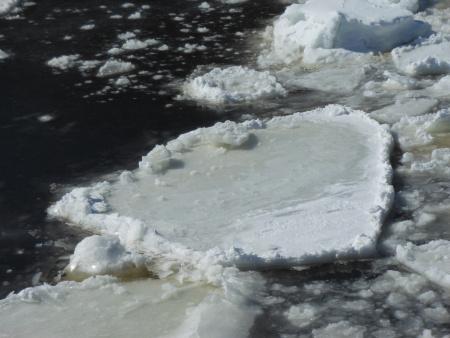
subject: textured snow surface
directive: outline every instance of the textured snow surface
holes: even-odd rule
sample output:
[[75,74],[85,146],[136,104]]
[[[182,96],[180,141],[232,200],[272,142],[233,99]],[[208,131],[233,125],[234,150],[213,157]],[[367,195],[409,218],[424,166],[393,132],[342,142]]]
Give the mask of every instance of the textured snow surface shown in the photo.
[[231,122],[219,123],[212,127],[199,129],[183,135],[164,146],[158,146],[143,158],[135,172],[123,172],[117,182],[97,184],[91,187],[74,189],[48,210],[52,216],[63,218],[95,232],[116,234],[127,249],[177,260],[186,260],[202,269],[206,262],[225,262],[256,268],[271,265],[305,264],[365,256],[373,253],[382,222],[392,200],[393,192],[390,182],[391,170],[389,159],[391,136],[384,128],[361,112],[338,106],[328,106],[311,112],[274,118],[266,122],[255,120],[238,124]]
[[415,20],[410,9],[416,9],[417,2],[372,1],[346,0],[329,1],[325,0],[310,0],[303,4],[291,4],[280,17],[273,24],[273,37],[272,56],[282,62],[287,63],[300,59],[302,55],[303,49],[342,49],[355,52],[381,52],[388,51],[395,47],[413,40],[420,36],[429,34],[430,26],[422,22]]
[[396,252],[396,257],[402,264],[426,277],[433,282],[445,288],[450,288],[450,242],[445,240],[437,240],[421,245],[416,245],[409,243],[403,246],[398,246]]
[[228,281],[223,285],[226,291],[200,283],[180,283],[175,279],[161,280],[149,279],[125,283],[120,283],[112,277],[106,276],[92,277],[80,283],[74,282],[61,282],[55,286],[45,285],[29,288],[0,301],[0,323],[2,336],[13,337],[57,338],[62,337],[193,337],[215,338],[247,337],[255,316],[259,313],[259,309],[247,303],[247,296],[256,297],[263,284],[256,274],[242,274],[235,271],[229,271],[222,277]]
[[255,100],[261,98],[268,98],[286,95],[286,91],[269,72],[260,72],[246,67],[236,66],[225,68],[215,68],[203,75],[192,78],[185,83],[182,88],[184,98],[191,99],[213,104],[236,103]]
[[434,75],[446,74],[450,72],[450,41],[438,35],[431,37],[418,45],[401,47],[393,50],[392,53],[393,60],[397,68],[404,73],[415,76]]

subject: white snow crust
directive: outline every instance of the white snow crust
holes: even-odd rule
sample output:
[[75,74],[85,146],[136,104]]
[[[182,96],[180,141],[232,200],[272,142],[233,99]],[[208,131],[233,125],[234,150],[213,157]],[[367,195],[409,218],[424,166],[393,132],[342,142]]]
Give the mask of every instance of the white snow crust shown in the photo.
[[182,85],[183,98],[191,99],[213,104],[236,103],[255,100],[262,98],[269,98],[286,95],[286,90],[277,81],[275,77],[266,71],[262,72],[240,66],[233,66],[226,68],[215,68],[203,75],[195,77],[189,80]]
[[148,256],[188,262],[201,270],[211,262],[257,268],[267,266],[287,266],[332,261],[337,258],[354,258],[373,254],[384,216],[391,204],[393,193],[390,183],[391,171],[389,156],[391,137],[387,131],[363,113],[340,106],[330,106],[310,112],[275,118],[266,122],[255,120],[238,124],[231,122],[221,123],[209,128],[202,128],[183,135],[164,146],[158,146],[143,158],[135,172],[124,172],[116,183],[102,182],[91,187],[74,189],[48,210],[50,215],[68,220],[92,231],[118,235],[122,244],[129,250],[142,252]]
[[271,57],[277,60],[287,64],[300,59],[304,49],[305,53],[311,49],[338,49],[356,52],[383,52],[388,51],[402,44],[410,42],[419,37],[430,33],[430,26],[415,19],[410,10],[416,10],[417,1],[380,1],[338,0],[334,1],[322,0],[310,0],[303,3],[290,5],[280,17],[274,22],[272,38],[273,42]]

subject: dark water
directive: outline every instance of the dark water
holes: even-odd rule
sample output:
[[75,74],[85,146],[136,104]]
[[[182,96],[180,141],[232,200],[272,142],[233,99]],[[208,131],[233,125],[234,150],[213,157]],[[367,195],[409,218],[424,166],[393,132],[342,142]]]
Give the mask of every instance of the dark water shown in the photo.
[[[150,4],[150,10],[144,11],[144,20],[109,20],[110,13],[128,15],[136,10],[121,8],[122,1],[90,1],[40,1],[37,5],[25,8],[17,20],[0,19],[1,48],[13,56],[0,63],[0,217],[0,298],[8,293],[32,285],[32,278],[38,271],[43,274],[33,282],[51,281],[66,262],[64,257],[83,234],[46,218],[46,207],[59,196],[55,193],[60,185],[88,183],[91,179],[118,169],[134,169],[139,158],[156,144],[164,142],[186,131],[222,120],[236,118],[252,108],[232,107],[219,112],[187,102],[172,100],[176,93],[170,84],[186,77],[199,65],[242,63],[242,59],[252,60],[253,56],[244,39],[234,35],[238,31],[252,33],[252,29],[263,27],[266,20],[279,13],[283,7],[275,1],[253,1],[238,7],[229,7],[214,3],[214,10],[200,15],[197,1],[135,1],[135,5]],[[106,51],[118,42],[117,34],[139,29],[138,38],[156,38],[169,45],[171,50],[164,52],[149,50],[136,51],[122,58],[132,61],[137,67],[150,73],[133,79],[145,88],[130,88],[100,95],[94,94],[107,85],[108,79],[98,79],[92,74],[82,74],[77,69],[57,73],[44,63],[53,57],[70,54],[80,54],[83,59],[107,60]],[[207,46],[207,51],[187,54],[175,48],[202,38],[194,29],[190,34],[181,33],[173,14],[185,13],[185,22],[197,21],[219,36]],[[79,26],[93,21],[97,26],[91,31],[80,31]],[[159,71],[166,76],[163,80],[153,80],[151,75]],[[50,115],[54,118],[45,124],[37,119],[43,115]],[[73,37],[68,42],[62,39],[66,34]],[[241,12],[229,13],[230,8],[236,8]]]

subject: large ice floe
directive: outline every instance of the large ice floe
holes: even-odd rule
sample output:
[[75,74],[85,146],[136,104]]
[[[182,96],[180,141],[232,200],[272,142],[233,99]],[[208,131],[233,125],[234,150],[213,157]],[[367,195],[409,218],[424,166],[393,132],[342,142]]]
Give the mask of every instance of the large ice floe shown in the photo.
[[143,158],[134,172],[123,172],[117,182],[102,182],[86,188],[75,188],[49,209],[50,216],[62,218],[94,232],[118,236],[123,246],[129,250],[142,253],[155,260],[173,260],[201,266],[211,262],[255,269],[270,266],[287,266],[325,262],[337,259],[363,257],[374,253],[375,243],[393,196],[393,190],[390,184],[391,170],[389,160],[391,137],[388,131],[363,113],[340,106],[328,106],[323,109],[276,118],[266,121],[254,120],[238,124],[230,121],[199,129],[180,136],[166,145],[157,146]]
[[274,21],[271,35],[272,43],[270,55],[260,58],[260,63],[265,64],[269,60],[273,62],[289,63],[301,59],[304,53],[315,54],[321,50],[334,50],[326,53],[339,54],[377,52],[386,52],[402,44],[410,42],[421,36],[426,36],[431,32],[430,25],[415,19],[412,12],[418,9],[419,1],[403,1],[373,0],[369,1],[349,0],[338,0],[334,1],[322,0],[310,0],[303,3],[290,5],[280,17]]
[[215,68],[203,75],[194,77],[185,82],[182,87],[183,94],[181,98],[191,99],[206,103],[215,104],[222,104],[239,103],[264,98],[270,98],[284,96],[287,94],[286,90],[278,83],[276,78],[267,71],[262,72],[240,66],[232,66],[225,68]]
[[116,278],[109,276],[92,277],[81,282],[65,281],[54,286],[46,285],[26,289],[16,294],[11,295],[0,301],[0,314],[1,334],[5,337],[34,337],[38,338],[77,337],[193,337],[212,338],[247,337],[255,316],[259,313],[259,308],[248,301],[248,296],[257,299],[264,283],[256,274],[239,272],[228,269],[222,289],[199,282],[183,282],[174,278],[161,280],[155,279],[147,279],[121,283]]

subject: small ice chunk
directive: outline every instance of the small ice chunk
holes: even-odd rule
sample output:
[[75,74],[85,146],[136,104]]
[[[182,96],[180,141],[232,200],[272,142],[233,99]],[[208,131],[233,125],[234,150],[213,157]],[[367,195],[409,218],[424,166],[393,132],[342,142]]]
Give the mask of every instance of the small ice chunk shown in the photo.
[[404,73],[414,76],[437,75],[450,73],[450,41],[449,41],[438,35],[439,36],[433,36],[417,45],[403,47],[397,48],[392,51],[393,60],[397,68]]
[[127,252],[116,236],[106,235],[102,236],[94,235],[84,239],[78,243],[73,254],[70,259],[70,262],[66,270],[68,274],[72,278],[81,278],[89,276],[106,274],[118,276],[135,275],[145,275],[145,258],[136,254]]
[[126,40],[131,39],[137,36],[136,35],[136,34],[132,32],[126,32],[119,34],[118,37],[120,40]]
[[431,112],[433,108],[437,106],[439,102],[437,99],[429,98],[413,98],[404,97],[398,99],[394,104],[372,112],[370,116],[376,120],[382,123],[388,123],[392,124],[397,122],[403,117],[408,116],[412,117],[417,116],[424,115]]
[[144,155],[139,163],[139,168],[142,170],[149,170],[155,174],[161,173],[170,167],[171,159],[171,153],[165,146],[161,145],[157,145],[154,149],[145,156]]
[[286,90],[278,83],[276,78],[267,71],[261,72],[241,66],[233,66],[226,68],[215,68],[209,72],[203,75],[195,77],[185,82],[182,88],[183,92],[183,98],[191,99],[214,104],[222,104],[237,103],[259,99],[286,95]]
[[329,337],[338,338],[346,338],[350,337],[355,338],[363,338],[366,331],[365,327],[355,325],[355,326],[350,323],[346,321],[341,321],[339,322],[330,324],[322,328],[313,330],[312,334],[314,338],[331,338]]
[[133,71],[135,67],[132,63],[113,59],[106,61],[103,65],[102,65],[98,71],[97,76],[100,77],[107,77],[116,75],[126,73]]
[[124,50],[135,50],[144,49],[150,46],[151,46],[155,45],[159,43],[157,40],[153,39],[149,39],[142,41],[143,40],[134,39],[130,39],[125,41],[121,47]]
[[436,240],[419,246],[409,243],[403,246],[397,246],[396,253],[397,260],[409,268],[424,276],[433,282],[447,289],[450,289],[450,242],[445,240]]
[[125,76],[121,76],[115,81],[115,85],[118,86],[122,87],[127,86],[131,83],[129,79]]
[[44,123],[46,123],[52,121],[54,118],[54,116],[49,114],[43,114],[45,115],[41,115],[38,117],[38,121]]
[[133,13],[128,16],[128,19],[133,20],[137,20],[142,18],[142,15],[140,11],[137,11]]
[[198,7],[199,9],[204,10],[209,10],[211,7],[208,2],[202,2]]
[[307,303],[305,304],[295,305],[290,307],[285,313],[285,315],[290,322],[294,325],[301,328],[307,326],[316,320],[320,316],[320,311],[317,306],[312,305]]
[[9,56],[7,53],[0,49],[0,60],[2,60],[8,58]]
[[94,29],[95,28],[95,24],[85,24],[86,25],[82,25],[80,28],[81,30],[85,30],[85,31]]
[[78,65],[79,55],[75,54],[73,55],[65,55],[57,57],[51,58],[47,63],[48,66],[59,69],[60,70],[66,70],[74,67]]
[[401,148],[406,151],[418,146],[423,146],[432,143],[436,134],[445,131],[450,131],[450,111],[443,109],[436,113],[413,117],[405,116],[403,117],[391,127],[391,131],[396,135]]

